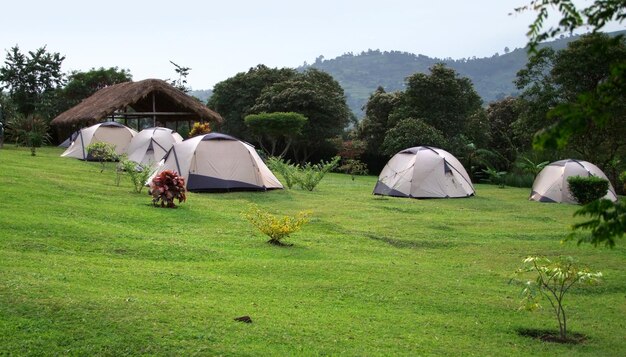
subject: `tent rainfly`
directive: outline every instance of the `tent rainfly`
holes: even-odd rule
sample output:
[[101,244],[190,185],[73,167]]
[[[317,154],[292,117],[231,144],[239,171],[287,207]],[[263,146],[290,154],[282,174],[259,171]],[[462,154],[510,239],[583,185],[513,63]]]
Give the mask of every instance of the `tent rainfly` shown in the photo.
[[217,133],[210,133],[188,139],[173,146],[166,156],[162,165],[152,177],[165,170],[175,171],[185,178],[186,190],[198,192],[252,191],[264,191],[270,189],[283,189],[282,185],[267,167],[261,159],[253,146],[228,135]]
[[87,151],[87,147],[91,144],[102,142],[110,144],[115,147],[115,152],[119,155],[124,154],[133,137],[138,133],[136,131],[116,122],[105,122],[88,127],[80,130],[76,138],[61,156],[76,158],[84,160],[90,160]]
[[[537,176],[533,184],[531,194],[529,199],[540,202],[565,203],[578,204],[569,189],[567,178],[571,176],[580,176],[584,177],[595,176],[608,180],[607,176],[595,165],[585,161],[569,159],[554,162],[546,166]],[[617,201],[617,196],[613,186],[609,183],[609,189],[605,198],[613,201]]]
[[142,130],[131,141],[127,149],[128,159],[135,162],[148,165],[152,165],[160,162],[174,144],[182,142],[183,138],[179,134],[168,128],[156,127]]
[[451,154],[444,150],[426,146],[419,146],[400,151],[390,159],[382,171],[373,192],[376,195],[383,195],[414,198],[457,198],[473,196],[475,191],[467,172],[459,161]]

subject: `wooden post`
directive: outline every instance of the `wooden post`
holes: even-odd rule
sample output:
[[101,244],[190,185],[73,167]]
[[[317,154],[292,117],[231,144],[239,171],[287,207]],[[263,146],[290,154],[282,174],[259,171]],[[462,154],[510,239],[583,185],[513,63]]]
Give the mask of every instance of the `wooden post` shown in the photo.
[[[153,90],[152,95],[152,104],[153,113],[156,113],[156,109],[155,94]],[[153,127],[156,127],[156,114],[153,114]]]

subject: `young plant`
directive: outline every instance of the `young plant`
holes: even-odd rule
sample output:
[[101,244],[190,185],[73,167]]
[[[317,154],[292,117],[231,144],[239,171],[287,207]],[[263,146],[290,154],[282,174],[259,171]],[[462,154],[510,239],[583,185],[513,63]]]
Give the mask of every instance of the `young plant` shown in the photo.
[[126,173],[130,179],[133,186],[135,192],[140,193],[143,189],[146,183],[151,175],[153,171],[152,166],[147,164],[137,163],[133,161],[125,159],[122,159],[118,165],[118,186],[119,184],[119,178],[120,174]]
[[305,190],[312,191],[316,187],[323,178],[325,174],[334,169],[338,164],[340,160],[340,156],[335,156],[331,161],[327,162],[321,161],[320,163],[316,164],[307,163],[303,166],[299,166],[296,175],[296,181],[300,188]]
[[288,188],[291,189],[296,182],[296,178],[297,166],[292,164],[288,161],[290,160],[284,161],[280,158],[276,157],[270,157],[267,161],[268,167],[273,171],[278,173],[282,176]]
[[598,283],[602,276],[602,272],[592,272],[587,268],[579,266],[572,257],[560,258],[556,261],[552,261],[544,257],[528,256],[523,262],[523,267],[519,268],[515,273],[516,276],[525,276],[530,273],[537,275],[533,280],[526,280],[524,284],[524,288],[521,293],[523,297],[520,310],[524,310],[533,311],[541,307],[539,302],[542,297],[548,300],[552,308],[559,325],[559,337],[562,341],[566,341],[567,337],[567,319],[564,307],[564,299],[565,295],[573,285],[580,283],[590,285]]
[[267,243],[282,246],[286,245],[281,240],[300,229],[304,224],[308,222],[308,218],[312,212],[308,211],[300,211],[294,216],[275,216],[261,209],[256,204],[251,204],[248,209],[248,211],[243,214],[245,217],[252,225],[270,238]]
[[365,175],[368,173],[366,164],[357,159],[347,159],[343,165],[337,169],[351,176],[352,181],[354,181],[356,175]]
[[603,197],[608,193],[609,183],[607,180],[594,176],[585,177],[577,176],[571,176],[567,178],[570,191],[575,200],[580,204],[585,205],[591,202],[599,199]]
[[491,183],[493,184],[497,184],[499,188],[504,188],[505,186],[505,177],[507,173],[506,171],[497,171],[496,169],[488,167],[487,169],[483,169],[482,171],[488,176],[486,180],[486,181]]
[[532,174],[535,178],[549,163],[549,161],[545,161],[537,163],[525,157],[522,157],[521,160],[518,165],[523,171]]
[[186,193],[184,178],[174,171],[169,170],[165,170],[154,178],[150,184],[150,189],[149,193],[153,196],[153,204],[156,206],[171,208],[175,208],[176,206],[173,200],[178,200],[179,203],[186,201]]
[[97,142],[87,146],[87,160],[94,160],[99,162],[101,166],[101,174],[105,168],[105,163],[111,161],[117,161],[119,158],[115,150],[115,145],[103,142]]

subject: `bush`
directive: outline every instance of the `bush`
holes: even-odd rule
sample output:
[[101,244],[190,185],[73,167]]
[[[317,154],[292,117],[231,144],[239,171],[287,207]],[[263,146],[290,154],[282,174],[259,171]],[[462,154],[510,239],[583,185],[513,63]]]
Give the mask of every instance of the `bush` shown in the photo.
[[606,180],[596,176],[583,177],[579,176],[571,176],[567,178],[570,191],[575,200],[580,204],[585,205],[591,202],[599,199],[605,196],[608,192],[609,182]]
[[507,173],[504,178],[504,183],[506,186],[517,187],[527,188],[531,188],[534,182],[535,176],[533,173]]
[[47,122],[41,117],[37,115],[30,115],[26,116],[22,115],[17,115],[8,121],[7,126],[7,131],[12,140],[14,140],[16,145],[22,144],[31,148],[31,155],[36,157],[36,148],[40,147],[50,142],[50,135],[48,134],[49,126]]
[[320,163],[316,164],[307,163],[303,165],[299,165],[291,164],[290,161],[283,161],[282,159],[273,157],[268,160],[268,168],[281,174],[285,180],[288,188],[292,188],[293,184],[297,184],[301,189],[305,189],[311,191],[315,188],[324,177],[326,173],[334,169],[339,163],[340,157],[336,156],[331,161],[327,162],[321,161]]
[[487,179],[484,180],[486,181],[493,184],[497,184],[499,188],[504,188],[505,186],[505,175],[508,173],[505,171],[497,171],[496,169],[488,167],[487,169],[484,169],[481,171],[487,175]]
[[268,243],[276,245],[285,245],[281,240],[300,229],[307,222],[311,211],[300,211],[294,216],[285,216],[279,217],[262,210],[256,204],[250,204],[248,211],[244,215],[245,217],[252,225],[270,238]]
[[347,159],[343,165],[338,168],[338,170],[347,174],[351,175],[352,182],[354,180],[356,175],[366,175],[368,172],[366,164],[357,159]]
[[290,190],[296,182],[297,165],[291,164],[289,160],[285,161],[279,158],[275,157],[270,157],[267,161],[268,167],[273,171],[278,173],[282,176],[285,181],[285,183]]
[[209,123],[203,123],[195,122],[191,130],[188,135],[190,138],[195,136],[207,134],[211,132],[210,128]]
[[149,193],[153,196],[153,204],[156,206],[171,208],[175,208],[174,200],[178,200],[179,203],[186,201],[185,186],[184,178],[180,176],[175,171],[165,170],[154,178],[150,184],[150,189]]
[[107,143],[101,142],[91,144],[86,147],[87,153],[87,159],[97,161],[101,164],[101,172],[103,172],[105,168],[105,162],[112,161],[116,161],[120,158],[115,151],[115,145]]
[[626,192],[626,170],[619,175],[619,180],[622,182],[623,186],[624,192]]
[[323,178],[325,174],[334,169],[339,163],[340,157],[336,156],[331,161],[327,162],[321,161],[320,163],[316,164],[307,163],[303,166],[299,166],[296,172],[296,181],[300,188],[305,189],[311,191],[316,187]]
[[151,175],[153,171],[151,165],[142,164],[126,159],[122,159],[118,165],[118,174],[126,173],[129,177],[134,188],[135,192],[140,193]]

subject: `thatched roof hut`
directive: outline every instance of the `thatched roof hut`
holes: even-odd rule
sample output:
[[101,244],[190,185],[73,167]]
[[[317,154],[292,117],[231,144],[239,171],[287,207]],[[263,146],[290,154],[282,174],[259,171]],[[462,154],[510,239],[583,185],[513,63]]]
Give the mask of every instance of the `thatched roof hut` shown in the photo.
[[122,119],[126,122],[131,119],[151,118],[154,125],[158,122],[164,126],[168,122],[175,122],[208,121],[220,124],[223,120],[219,114],[211,110],[198,100],[186,94],[162,80],[156,79],[148,79],[136,82],[126,82],[106,87],[102,89],[85,99],[81,103],[62,113],[52,120],[51,124],[61,126],[86,126],[107,120]]

